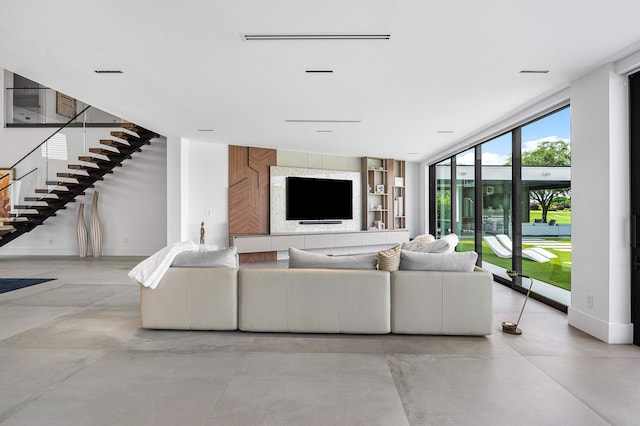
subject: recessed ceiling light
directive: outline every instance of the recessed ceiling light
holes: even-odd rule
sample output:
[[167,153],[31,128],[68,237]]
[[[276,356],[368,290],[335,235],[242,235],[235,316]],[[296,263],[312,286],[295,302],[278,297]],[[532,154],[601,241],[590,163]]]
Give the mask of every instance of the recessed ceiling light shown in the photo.
[[211,129],[199,129],[196,131],[201,132],[212,132],[215,130]]
[[325,70],[321,69],[317,69],[313,70],[307,70],[304,72],[309,73],[332,73],[335,71],[326,69]]
[[124,72],[120,70],[96,70],[93,72],[100,74],[121,74]]
[[442,134],[451,134],[455,132],[452,130],[439,130],[435,133]]
[[316,130],[316,132],[321,133],[331,133],[334,131],[332,130]]
[[286,119],[285,122],[298,123],[359,123],[362,121],[360,120],[324,120],[302,119]]
[[245,34],[241,34],[244,41],[295,41],[297,40],[310,41],[322,40],[320,41],[331,40],[389,40],[391,35],[392,34],[348,34],[342,33],[306,34]]
[[544,74],[549,73],[549,70],[531,70],[524,69],[526,70],[522,70],[518,73],[525,74]]

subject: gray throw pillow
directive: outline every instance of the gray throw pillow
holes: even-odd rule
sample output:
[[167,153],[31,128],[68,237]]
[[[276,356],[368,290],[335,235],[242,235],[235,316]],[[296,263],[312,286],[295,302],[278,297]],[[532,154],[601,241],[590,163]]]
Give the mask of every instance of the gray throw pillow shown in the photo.
[[377,254],[344,256],[328,256],[321,254],[310,252],[293,248],[289,248],[289,268],[302,268],[325,269],[369,269],[373,270],[377,269]]
[[416,252],[427,253],[446,253],[450,251],[451,246],[448,240],[440,239],[430,243],[416,247],[412,251]]
[[436,271],[467,272],[473,272],[478,255],[474,251],[466,252],[440,253],[424,253],[402,250],[401,253],[400,270],[413,270]]
[[237,247],[231,247],[222,249],[209,251],[191,251],[179,253],[174,259],[171,265],[173,267],[202,267],[225,268],[238,268],[237,251]]

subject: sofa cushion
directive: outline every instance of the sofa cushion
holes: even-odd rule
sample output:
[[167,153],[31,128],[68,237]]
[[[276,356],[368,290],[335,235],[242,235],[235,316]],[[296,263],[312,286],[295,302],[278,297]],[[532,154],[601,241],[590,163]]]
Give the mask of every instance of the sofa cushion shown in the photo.
[[310,252],[293,248],[289,248],[289,268],[303,268],[326,269],[377,269],[377,258],[376,254],[345,256],[328,256],[321,254]]
[[468,272],[473,272],[478,256],[476,252],[431,253],[425,253],[403,250],[401,252],[400,270],[414,270],[437,271]]
[[448,240],[440,239],[430,243],[416,247],[413,251],[417,252],[426,253],[446,253],[451,251],[451,245]]
[[395,271],[399,269],[400,262],[400,258],[401,244],[391,248],[383,251],[381,251],[377,254],[378,264],[378,269],[385,271]]
[[174,259],[171,265],[173,267],[203,267],[226,268],[238,268],[237,251],[237,247],[230,247],[217,250],[199,251],[189,251],[179,253]]
[[435,237],[429,234],[421,235],[416,237],[411,241],[403,244],[402,249],[404,250],[412,250],[423,245],[431,243],[435,241]]
[[445,253],[450,253],[454,252],[459,242],[459,240],[458,236],[454,233],[441,237],[439,241],[445,241],[449,243],[450,247]]

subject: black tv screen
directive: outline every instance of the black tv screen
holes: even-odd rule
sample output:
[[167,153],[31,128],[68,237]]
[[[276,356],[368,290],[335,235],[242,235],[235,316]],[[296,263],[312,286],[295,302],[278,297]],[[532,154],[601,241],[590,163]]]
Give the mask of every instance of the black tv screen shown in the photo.
[[349,180],[296,177],[287,177],[286,184],[286,220],[322,220],[353,219],[353,197],[352,190],[353,182]]

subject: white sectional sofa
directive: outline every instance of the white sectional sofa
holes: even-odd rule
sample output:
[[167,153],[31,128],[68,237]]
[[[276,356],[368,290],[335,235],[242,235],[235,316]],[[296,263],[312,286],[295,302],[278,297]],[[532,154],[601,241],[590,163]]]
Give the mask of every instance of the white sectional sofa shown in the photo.
[[244,331],[263,332],[386,334],[489,335],[492,331],[492,274],[478,268],[473,272],[397,271],[312,269],[220,268],[179,268],[171,267],[154,290],[141,286],[141,323],[143,328],[166,329],[220,330],[240,329]]

